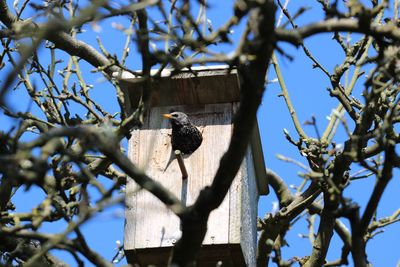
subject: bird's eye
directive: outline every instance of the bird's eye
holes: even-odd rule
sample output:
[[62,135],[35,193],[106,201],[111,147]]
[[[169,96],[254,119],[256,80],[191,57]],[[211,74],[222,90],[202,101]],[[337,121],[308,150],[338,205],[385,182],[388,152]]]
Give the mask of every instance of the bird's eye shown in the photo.
[[178,114],[174,113],[176,114],[170,114],[174,117],[178,117]]

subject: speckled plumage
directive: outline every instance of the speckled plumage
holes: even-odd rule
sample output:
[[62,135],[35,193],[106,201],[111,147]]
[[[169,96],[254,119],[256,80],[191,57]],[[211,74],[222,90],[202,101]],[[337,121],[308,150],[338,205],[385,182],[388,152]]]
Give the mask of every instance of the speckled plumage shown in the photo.
[[169,114],[164,114],[164,117],[169,119],[171,123],[172,127],[172,131],[171,140],[173,150],[179,150],[185,154],[190,154],[194,152],[201,144],[203,139],[201,133],[190,121],[188,117],[185,113],[179,112],[173,112]]

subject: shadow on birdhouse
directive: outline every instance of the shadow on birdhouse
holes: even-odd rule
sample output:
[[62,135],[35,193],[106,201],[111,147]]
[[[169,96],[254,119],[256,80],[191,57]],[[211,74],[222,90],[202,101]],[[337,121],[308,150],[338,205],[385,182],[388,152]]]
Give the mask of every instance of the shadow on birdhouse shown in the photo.
[[[184,71],[172,76],[168,71],[163,71],[161,78],[152,83],[153,94],[150,103],[151,107],[142,128],[134,130],[129,141],[129,158],[138,166],[144,169],[148,175],[159,182],[180,198],[187,205],[193,204],[202,188],[211,184],[220,162],[222,156],[228,148],[233,128],[232,121],[239,104],[240,92],[237,70],[229,70],[225,66],[194,68],[190,71]],[[257,123],[247,153],[229,191],[220,207],[211,213],[208,222],[208,230],[197,258],[197,266],[229,266],[255,266],[257,234],[256,230],[258,197],[268,193],[264,162]],[[154,196],[145,190],[140,190],[133,180],[128,179],[126,189],[126,214],[124,247],[128,262],[133,265],[146,266],[151,265],[166,266],[173,246],[181,235],[179,218]],[[174,154],[171,143],[171,123],[160,115],[172,110],[186,113],[192,122],[202,133],[203,140],[201,146],[191,154],[182,158],[188,178],[182,180],[182,167]],[[140,85],[131,74],[123,73],[121,77],[121,85],[127,100],[126,107],[128,113],[133,111],[139,101],[141,94]]]

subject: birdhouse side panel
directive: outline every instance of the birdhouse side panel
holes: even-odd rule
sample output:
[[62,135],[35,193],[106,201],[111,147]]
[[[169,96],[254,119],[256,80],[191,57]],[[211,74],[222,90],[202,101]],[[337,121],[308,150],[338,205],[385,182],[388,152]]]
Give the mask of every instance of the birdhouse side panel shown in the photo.
[[259,193],[257,184],[255,168],[254,167],[254,161],[251,149],[249,145],[244,161],[242,165],[242,172],[243,176],[241,186],[242,190],[241,199],[242,206],[241,207],[241,245],[245,260],[248,266],[256,266],[256,259],[255,257],[257,249],[257,214]]

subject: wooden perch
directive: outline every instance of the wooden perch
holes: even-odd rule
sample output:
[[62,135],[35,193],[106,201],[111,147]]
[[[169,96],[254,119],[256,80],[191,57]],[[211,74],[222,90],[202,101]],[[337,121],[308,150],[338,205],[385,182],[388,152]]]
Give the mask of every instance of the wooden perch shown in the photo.
[[186,168],[184,164],[184,161],[180,150],[175,150],[174,152],[176,157],[178,161],[179,167],[181,171],[182,175],[182,179],[186,179],[188,178],[188,174]]

